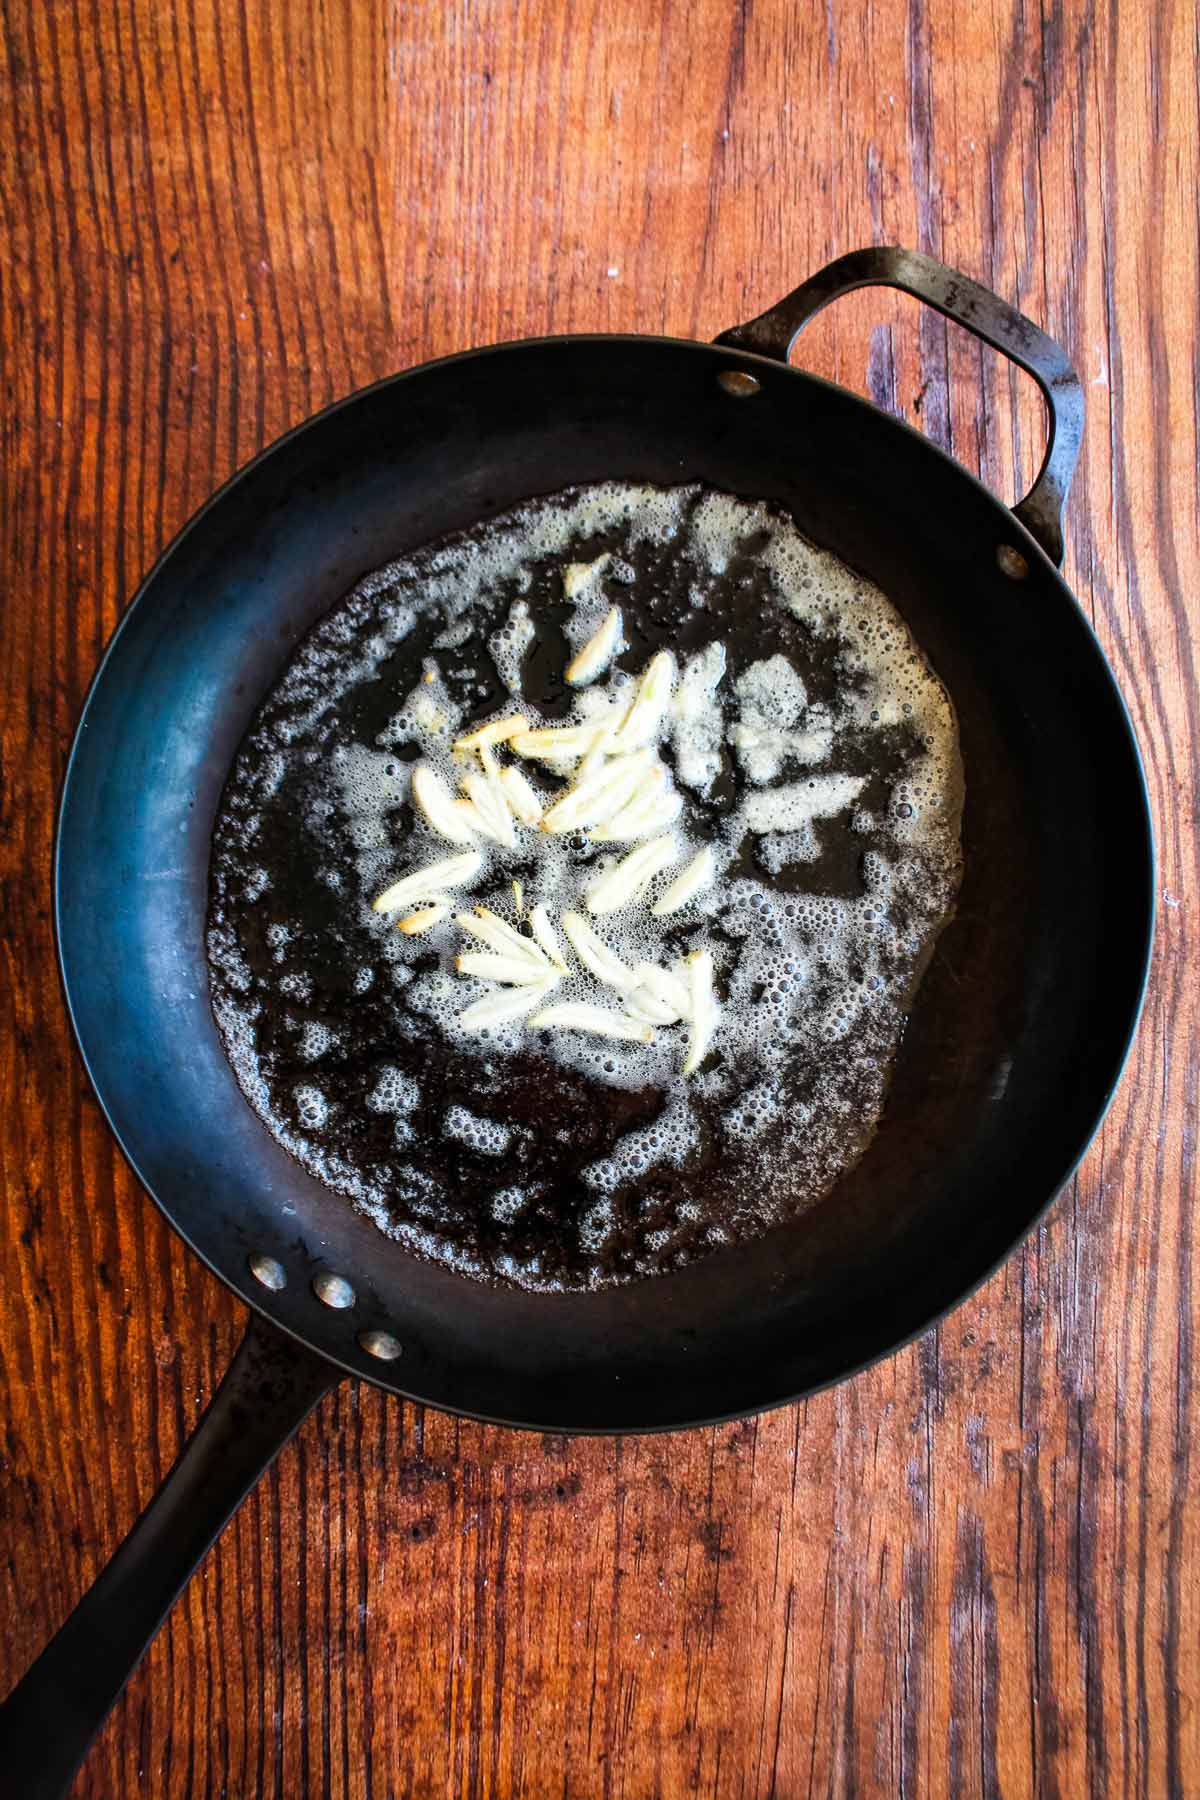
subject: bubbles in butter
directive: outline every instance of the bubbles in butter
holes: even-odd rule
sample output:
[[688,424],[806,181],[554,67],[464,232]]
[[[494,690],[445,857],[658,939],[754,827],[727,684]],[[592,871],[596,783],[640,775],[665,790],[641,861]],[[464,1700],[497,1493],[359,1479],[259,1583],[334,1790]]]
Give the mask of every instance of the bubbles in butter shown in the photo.
[[520,694],[522,686],[522,663],[536,637],[536,628],[531,619],[528,603],[521,598],[512,603],[504,624],[488,639],[488,648],[502,681],[511,693]]
[[[652,1118],[617,1132],[580,1166],[575,1252],[590,1284],[603,1281],[612,1244],[631,1228],[628,1199],[659,1173],[682,1182],[715,1153],[744,1175],[745,1205],[710,1223],[709,1247],[755,1230],[775,1168],[788,1165],[813,1194],[856,1155],[882,1105],[891,1060],[918,973],[953,902],[959,871],[961,773],[952,705],[896,610],[876,587],[806,539],[778,509],[710,491],[609,482],[519,508],[472,536],[370,575],[302,647],[281,684],[288,695],[237,828],[255,842],[254,813],[272,806],[291,756],[310,755],[329,701],[322,684],[362,685],[421,620],[436,619],[419,677],[373,740],[325,743],[313,807],[337,805],[343,855],[314,874],[338,890],[365,946],[353,991],[364,995],[387,983],[399,1034],[430,1032],[485,1071],[537,1056],[583,1076],[596,1090],[658,1095]],[[676,832],[678,855],[641,904],[592,921],[604,941],[629,967],[644,959],[674,969],[700,944],[712,950],[721,1018],[711,1057],[691,1082],[679,1072],[686,1027],[658,1030],[650,1046],[510,1025],[469,1035],[457,1018],[486,989],[453,970],[463,940],[452,919],[411,940],[369,909],[383,885],[447,849],[406,805],[413,757],[421,754],[454,783],[453,737],[479,716],[448,681],[449,659],[477,652],[511,695],[522,696],[524,663],[538,630],[527,599],[534,571],[551,564],[564,608],[562,663],[616,604],[635,622],[643,596],[632,565],[642,544],[666,549],[684,577],[690,616],[702,628],[729,572],[749,567],[761,591],[758,641],[752,650],[717,618],[678,654],[678,679],[658,749],[685,804]],[[217,926],[210,935],[219,1024],[247,1097],[302,1163],[349,1196],[410,1247],[476,1272],[442,1229],[444,1203],[414,1157],[370,1179],[321,1139],[332,1109],[312,1080],[277,1098],[255,1059],[259,999],[234,935]],[[485,868],[471,894],[517,925],[511,874],[518,863],[525,911],[540,901],[557,922],[626,847],[554,838],[515,858],[484,844]],[[364,1113],[394,1119],[397,1151],[414,1142],[420,1082],[377,1066],[361,1086]],[[443,1141],[500,1166],[515,1140],[505,1121],[460,1105],[439,1116]],[[676,916],[655,921],[648,907],[703,843],[713,847],[721,877]],[[638,658],[626,654],[604,679],[572,698],[577,718],[627,702]],[[495,1230],[516,1229],[527,1214],[528,1182],[497,1182],[486,1210]],[[511,1244],[489,1266],[528,1286],[543,1285],[538,1256]],[[855,891],[829,893],[823,872],[834,842],[855,848]],[[576,966],[552,999],[621,1005]],[[799,632],[815,665],[837,673],[821,693],[781,645]],[[533,763],[520,766],[549,801],[563,779]],[[667,1241],[671,1230],[653,1223],[643,1232],[646,1270]],[[333,1053],[319,1030],[307,1036],[314,1076]],[[308,979],[290,960],[279,985]],[[606,533],[617,547],[595,553]]]
[[512,1129],[501,1121],[477,1114],[458,1104],[449,1108],[443,1120],[443,1130],[446,1136],[457,1139],[483,1155],[500,1156],[508,1148],[512,1135]]

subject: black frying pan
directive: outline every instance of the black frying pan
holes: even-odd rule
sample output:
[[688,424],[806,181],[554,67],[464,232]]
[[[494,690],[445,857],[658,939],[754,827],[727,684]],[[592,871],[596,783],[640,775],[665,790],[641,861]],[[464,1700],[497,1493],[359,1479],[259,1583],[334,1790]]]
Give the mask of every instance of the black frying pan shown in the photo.
[[[843,258],[761,318],[710,345],[633,336],[578,336],[513,344],[443,360],[363,390],[285,437],[232,480],[191,522],[149,576],[117,631],[85,705],[64,787],[57,850],[56,926],[66,996],[88,1073],[124,1152],[172,1226],[254,1310],[245,1343],[177,1466],[104,1573],[0,1711],[0,1777],[27,1800],[59,1793],[181,1586],[233,1508],[324,1391],[348,1373],[464,1415],[569,1432],[643,1431],[698,1423],[776,1405],[838,1380],[903,1344],[972,1290],[1029,1230],[1081,1158],[1110,1100],[1140,1007],[1152,929],[1153,855],[1146,792],[1128,717],[1095,638],[1061,576],[1061,509],[1082,431],[1081,388],[1062,352],[1034,326],[975,284],[914,253],[874,249]],[[872,577],[899,606],[951,692],[959,714],[967,782],[964,883],[957,917],[941,938],[904,1041],[883,1123],[867,1154],[825,1205],[761,1241],[654,1282],[566,1298],[484,1287],[413,1259],[290,1160],[243,1099],[213,1027],[203,946],[210,826],[238,741],[300,636],[364,571],[532,495],[606,477],[699,481],[785,504],[808,535]],[[1039,381],[1048,407],[1051,446],[1034,490],[1012,513],[928,441],[848,392],[786,366],[794,336],[828,300],[873,282],[918,296],[1012,358]]]

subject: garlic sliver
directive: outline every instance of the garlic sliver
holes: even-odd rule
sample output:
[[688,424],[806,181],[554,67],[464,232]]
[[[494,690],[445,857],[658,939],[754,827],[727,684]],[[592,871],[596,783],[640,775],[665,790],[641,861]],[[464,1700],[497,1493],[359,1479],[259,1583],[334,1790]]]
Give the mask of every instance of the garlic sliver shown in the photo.
[[713,965],[711,952],[699,949],[687,958],[691,1017],[688,1052],[683,1065],[683,1074],[690,1075],[698,1069],[708,1052],[718,1019],[718,1012],[713,989]]
[[599,629],[566,667],[565,680],[572,685],[583,685],[593,680],[606,670],[620,646],[622,631],[622,615],[619,607],[611,607]]
[[562,918],[563,928],[580,961],[598,980],[621,991],[631,991],[637,984],[632,972],[600,939],[582,915],[568,911]]
[[620,1040],[648,1043],[652,1041],[654,1033],[651,1026],[606,1009],[582,1003],[562,1003],[549,1006],[529,1018],[530,1027],[538,1027],[577,1030]]
[[676,1013],[678,1018],[689,1019],[691,1010],[691,1004],[687,981],[655,965],[640,961],[633,970],[638,983],[653,994],[656,999]]
[[563,954],[560,942],[544,906],[540,904],[532,908],[529,921],[531,930],[540,947],[552,964],[566,974],[568,965]]
[[475,906],[475,914],[479,923],[488,927],[508,945],[508,953],[524,954],[538,961],[542,961],[542,952],[535,942],[518,931],[490,909],[480,903]]
[[493,721],[454,741],[453,748],[456,752],[481,750],[506,741],[528,730],[529,723],[526,717],[518,712]]
[[650,910],[655,917],[666,917],[679,910],[714,880],[716,869],[715,858],[712,849],[706,846],[693,859],[668,887]]
[[460,974],[510,985],[555,982],[560,978],[544,961],[535,964],[530,958],[469,952],[458,956],[454,965]]
[[660,834],[673,824],[682,809],[682,797],[675,791],[667,792],[660,790],[645,799],[638,795],[618,813],[593,829],[588,835],[596,842],[636,842]]
[[650,741],[657,733],[670,703],[675,676],[675,658],[668,652],[660,652],[651,659],[643,673],[632,705],[614,741],[614,747],[621,751],[633,750]]
[[651,1025],[672,1025],[678,1022],[681,1016],[675,1009],[661,1001],[644,985],[625,997],[624,1006],[631,1016]]
[[436,862],[414,872],[388,887],[372,903],[373,911],[390,912],[417,901],[439,901],[446,891],[471,883],[483,867],[483,856],[475,850]]
[[546,727],[524,732],[509,740],[510,749],[522,757],[555,763],[576,760],[592,747],[598,733],[608,727],[589,724],[557,727]]
[[456,811],[454,799],[442,780],[429,764],[421,762],[412,770],[411,793],[414,804],[430,826],[442,836],[454,843],[466,845],[474,842],[474,831],[469,821]]
[[545,985],[535,985],[487,994],[464,1010],[457,1018],[458,1025],[466,1031],[482,1030],[521,1017],[541,1004],[547,990]]
[[496,829],[490,817],[485,817],[469,799],[457,797],[452,803],[456,813],[478,835],[497,843],[503,843],[502,833]]
[[646,763],[644,756],[629,756],[609,762],[586,782],[581,782],[571,789],[547,811],[542,821],[542,829],[560,834],[600,823],[622,810],[645,777]]
[[540,796],[520,770],[514,767],[506,767],[500,771],[499,779],[509,806],[521,822],[530,826],[538,824],[543,816],[543,806]]
[[507,849],[515,846],[512,815],[498,785],[490,782],[484,773],[472,773],[465,778],[464,786],[471,801],[493,837]]
[[610,913],[636,899],[657,873],[677,858],[677,848],[672,835],[666,834],[638,847],[624,856],[596,882],[587,895],[586,902],[589,913],[599,915]]
[[632,841],[639,842],[667,831],[676,821],[682,809],[682,798],[677,792],[666,795],[656,808],[639,816],[634,824]]
[[455,923],[466,933],[498,954],[506,957],[519,956],[527,959],[544,974],[549,973],[544,955],[537,945],[514,931],[502,920],[482,908],[476,908],[476,916],[460,912],[455,917]]
[[479,752],[485,779],[493,804],[493,811],[499,827],[506,833],[505,841],[510,848],[516,842],[513,830],[513,812],[501,780],[501,772],[493,750],[489,745],[482,745]]
[[438,902],[418,910],[395,922],[397,929],[409,936],[420,935],[429,930],[448,915],[450,908],[447,902]]
[[578,765],[576,779],[580,783],[591,779],[598,769],[602,766],[609,751],[611,740],[615,728],[611,725],[598,732],[595,740]]
[[615,766],[627,762],[640,765],[644,772],[633,792],[625,803],[624,810],[628,812],[652,807],[659,803],[667,790],[668,776],[666,768],[648,748],[635,753],[624,753]]

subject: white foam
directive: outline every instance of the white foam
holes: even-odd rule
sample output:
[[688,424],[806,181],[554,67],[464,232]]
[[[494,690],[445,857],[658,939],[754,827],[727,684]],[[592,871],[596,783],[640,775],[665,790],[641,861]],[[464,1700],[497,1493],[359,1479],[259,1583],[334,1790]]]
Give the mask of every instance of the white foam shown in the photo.
[[306,1129],[317,1130],[326,1123],[329,1115],[328,1103],[324,1094],[319,1088],[311,1084],[298,1084],[294,1090],[294,1097],[299,1113],[301,1123]]
[[820,844],[810,823],[806,823],[794,831],[770,833],[761,837],[757,850],[757,860],[768,873],[776,876],[786,868],[799,864],[816,862],[820,855]]
[[358,850],[385,850],[390,846],[385,816],[407,798],[411,774],[411,766],[390,753],[377,751],[357,742],[335,747],[331,753],[329,765],[342,810],[346,816],[350,843]]
[[464,715],[463,708],[450,696],[436,659],[427,659],[421,680],[408,696],[404,704],[378,735],[377,742],[388,749],[414,743],[429,754],[446,749],[460,729]]
[[804,683],[785,656],[778,653],[750,665],[738,679],[735,690],[738,704],[737,718],[729,727],[728,738],[735,751],[740,765],[752,781],[763,784],[774,780],[790,762],[806,766],[826,761],[833,749],[834,730],[824,707],[809,707]]
[[[914,965],[951,901],[957,876],[960,775],[953,711],[944,690],[886,597],[769,507],[687,487],[668,490],[609,482],[505,516],[482,538],[444,545],[433,558],[404,559],[369,577],[317,634],[281,684],[295,711],[277,732],[278,758],[265,764],[260,800],[278,787],[288,746],[328,709],[323,673],[336,650],[339,691],[372,674],[419,617],[441,616],[440,644],[463,644],[479,603],[529,588],[534,566],[580,562],[598,537],[625,532],[629,545],[673,546],[697,612],[735,555],[749,556],[766,588],[759,659],[730,668],[720,634],[685,662],[663,733],[686,801],[676,832],[678,857],[638,903],[595,923],[614,953],[630,966],[643,959],[669,968],[701,943],[712,949],[721,1018],[712,1056],[691,1085],[679,1074],[686,1026],[659,1029],[649,1046],[508,1026],[472,1036],[458,1028],[458,1015],[487,989],[453,972],[458,933],[449,921],[424,938],[406,939],[368,907],[384,884],[446,849],[422,822],[398,845],[387,818],[405,798],[411,765],[394,753],[411,745],[453,782],[452,739],[469,723],[433,659],[374,745],[347,744],[328,753],[331,787],[347,820],[347,867],[313,871],[357,910],[407,1008],[428,1018],[454,1047],[485,1062],[534,1050],[604,1086],[662,1091],[662,1113],[589,1164],[586,1180],[595,1198],[579,1241],[600,1257],[614,1227],[613,1197],[658,1164],[685,1166],[698,1147],[697,1096],[719,1107],[730,1138],[749,1148],[778,1126],[790,1156],[835,1155],[852,1091],[860,1120],[879,1097]],[[862,857],[864,894],[856,900],[778,891],[772,881],[727,874],[749,844],[768,878],[819,864],[825,830],[870,832],[888,845]],[[725,819],[714,843],[720,878],[675,919],[653,920],[648,907],[712,833],[687,796],[706,795],[732,760],[755,785]],[[572,841],[526,833],[521,844],[525,910],[542,901],[556,923],[621,847],[605,846],[583,864]],[[917,739],[886,802],[863,811],[866,778],[840,767],[842,747],[909,723]],[[811,703],[802,675],[772,643],[771,610],[794,616],[842,676],[836,712]],[[587,637],[609,604],[637,604],[620,591],[632,572],[619,556],[597,559],[575,594],[568,642]],[[487,646],[509,691],[521,692],[521,664],[536,631],[526,601],[515,601]],[[270,1106],[261,1079],[237,1045],[254,1044],[253,1012],[228,997],[220,1021],[244,1086],[260,1111]],[[453,1108],[445,1128],[455,1140],[501,1155],[509,1142],[505,1124]],[[505,858],[491,851],[473,895],[517,925]],[[579,719],[628,702],[631,676],[619,669],[574,698]],[[318,1130],[328,1111],[321,1090],[306,1083],[294,1092],[306,1129]],[[554,990],[554,1002],[597,1002],[596,984],[577,969]],[[235,944],[213,952],[234,995],[252,984]],[[816,1087],[802,1104],[786,1096],[790,1066],[815,1060]],[[435,1216],[438,1199],[396,1173],[407,1204]],[[382,1100],[380,1074],[365,1103],[407,1127],[405,1108]],[[550,799],[562,780],[525,766]],[[416,1244],[421,1228],[392,1226],[395,1235]],[[491,1203],[503,1209],[520,1190],[503,1189]],[[891,1017],[891,1038],[867,1026]],[[354,632],[369,612],[380,628]]]
[[741,808],[738,816],[745,829],[753,833],[799,831],[814,820],[832,818],[846,809],[866,784],[866,778],[841,774],[830,774],[811,778],[806,781],[773,787],[748,795]]
[[306,1061],[315,1061],[325,1053],[335,1041],[334,1033],[324,1024],[315,1020],[309,1020],[304,1023],[299,1046],[299,1054]]
[[376,1112],[399,1114],[409,1113],[416,1107],[420,1098],[420,1085],[414,1078],[393,1065],[384,1065],[378,1072],[375,1085],[366,1098],[366,1105]]
[[488,640],[488,647],[500,678],[511,693],[520,694],[522,690],[522,663],[536,637],[536,629],[531,618],[528,602],[519,598],[510,607],[505,624]]
[[652,1167],[664,1165],[682,1167],[690,1155],[700,1150],[700,1137],[694,1111],[683,1094],[677,1093],[652,1122],[620,1137],[610,1154],[585,1166],[581,1174],[588,1186],[600,1194],[612,1194],[623,1187],[637,1183]]
[[770,657],[751,663],[737,679],[735,689],[743,717],[784,729],[796,726],[807,705],[807,694],[802,679],[787,658],[779,652]]
[[509,1147],[512,1137],[512,1128],[500,1121],[476,1114],[459,1104],[454,1104],[447,1110],[442,1127],[445,1136],[456,1139],[481,1154],[492,1156],[502,1155]]
[[724,716],[719,691],[726,669],[725,645],[718,638],[691,657],[685,665],[672,704],[670,729],[674,744],[677,774],[680,782],[706,796],[721,769]]
[[493,1218],[502,1223],[508,1223],[512,1221],[528,1201],[528,1190],[522,1186],[512,1185],[497,1191],[491,1198],[490,1209]]

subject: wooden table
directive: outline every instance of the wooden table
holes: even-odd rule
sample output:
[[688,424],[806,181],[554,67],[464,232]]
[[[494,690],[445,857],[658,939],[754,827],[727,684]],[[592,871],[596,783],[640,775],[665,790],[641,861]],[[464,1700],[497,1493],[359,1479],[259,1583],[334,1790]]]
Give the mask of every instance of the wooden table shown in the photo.
[[[1159,934],[1151,996],[1122,1093],[1080,1175],[1040,1229],[978,1295],[911,1349],[832,1393],[757,1420],[655,1441],[561,1441],[482,1428],[346,1388],[326,1402],[251,1499],[192,1584],[94,1750],[75,1791],[86,1796],[629,1796],[1181,1795],[1200,1791],[1200,1528],[1194,1453],[1192,1160],[1197,1132],[1197,483],[1196,12],[1187,0],[971,1],[588,0],[461,6],[352,0],[6,0],[0,46],[4,878],[0,1508],[0,1684],[14,1680],[92,1578],[163,1474],[234,1348],[241,1310],[179,1245],[120,1162],[78,1068],[60,1005],[48,915],[55,794],[88,677],[142,571],[217,482],[290,424],[374,376],[481,341],[582,328],[709,336],[756,311],[834,254],[874,240],[920,246],[990,283],[1067,344],[1087,385],[1089,426],[1070,513],[1067,573],[1119,673],[1143,745],[1160,832]],[[1011,500],[1040,460],[1041,422],[1030,384],[913,303],[875,292],[842,304],[806,334],[802,360],[912,418]]]

